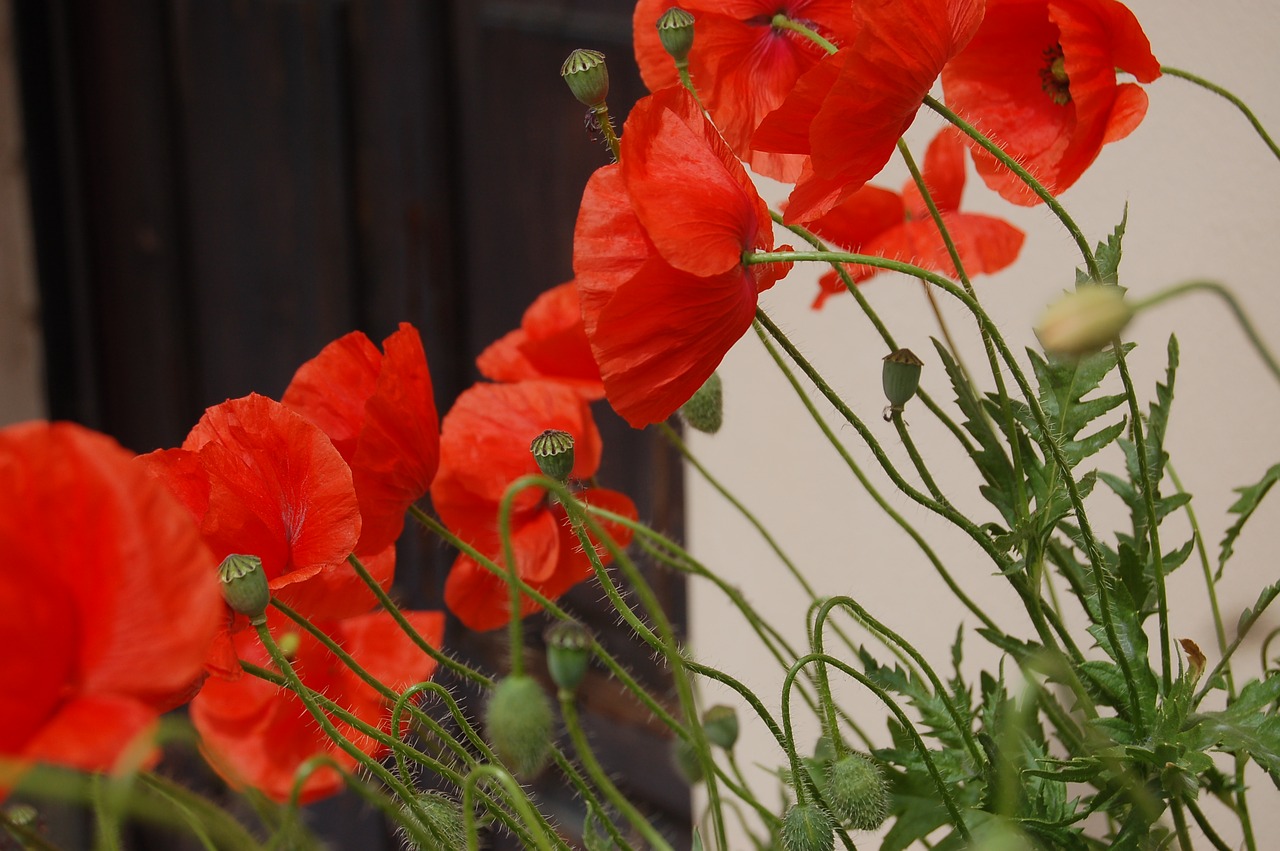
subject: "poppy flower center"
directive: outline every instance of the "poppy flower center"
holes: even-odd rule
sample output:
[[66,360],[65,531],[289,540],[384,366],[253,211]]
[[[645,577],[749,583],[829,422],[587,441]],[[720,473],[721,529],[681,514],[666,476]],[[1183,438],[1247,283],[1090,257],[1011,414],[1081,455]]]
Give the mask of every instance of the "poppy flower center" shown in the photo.
[[1043,51],[1043,64],[1039,72],[1042,88],[1054,103],[1060,105],[1065,105],[1071,102],[1069,79],[1065,69],[1065,62],[1063,50],[1060,44],[1054,44]]

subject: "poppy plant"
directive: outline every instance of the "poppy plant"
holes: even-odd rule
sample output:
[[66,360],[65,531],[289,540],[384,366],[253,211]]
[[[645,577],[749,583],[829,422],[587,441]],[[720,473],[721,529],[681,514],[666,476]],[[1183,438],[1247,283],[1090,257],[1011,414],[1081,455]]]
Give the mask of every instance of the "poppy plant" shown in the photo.
[[775,15],[797,22],[835,44],[849,43],[856,31],[848,0],[664,0],[639,0],[634,11],[633,24],[635,54],[643,82],[654,92],[680,83],[672,58],[662,46],[655,24],[664,11],[678,5],[695,16],[695,40],[689,59],[690,74],[699,94],[728,145],[756,172],[789,183],[799,178],[804,156],[752,150],[751,137],[765,115],[779,107],[799,77],[825,57],[823,48],[806,36],[774,24]]
[[[602,444],[587,402],[570,388],[544,380],[511,384],[476,384],[463,393],[443,420],[440,471],[432,487],[432,501],[441,519],[458,537],[500,564],[503,550],[499,522],[500,505],[508,486],[519,478],[540,472],[529,447],[533,439],[546,429],[564,430],[575,437],[573,479],[584,480],[593,477],[600,463]],[[542,594],[553,599],[593,574],[591,563],[567,520],[565,510],[541,489],[530,486],[514,497],[510,531],[518,576]],[[457,557],[445,584],[445,601],[452,612],[470,629],[490,631],[507,623],[511,614],[507,582],[464,554]],[[634,518],[638,515],[630,499],[615,491],[589,487],[576,495],[579,501]],[[609,535],[624,547],[630,540],[630,530],[615,524],[604,524]],[[525,597],[521,616],[536,610],[537,605]],[[603,561],[608,562],[609,554],[597,545]]]
[[284,405],[317,425],[331,440],[350,469],[363,521],[356,550],[363,554],[378,553],[395,542],[403,529],[405,514],[410,505],[426,493],[435,474],[439,457],[439,427],[428,366],[420,336],[415,327],[403,322],[383,343],[384,355],[362,332],[353,332],[329,344],[317,356],[299,368],[281,400]]
[[[1128,136],[1146,115],[1147,95],[1136,83],[1117,83],[1116,68],[1147,84],[1160,76],[1160,67],[1137,20],[1127,8],[1114,0],[988,0],[986,18],[971,42],[943,71],[942,82],[947,103],[1000,145],[1054,195],[1070,187],[1097,157],[1103,145]],[[1022,181],[985,150],[972,147],[977,170],[990,187],[1012,202],[1029,205],[1041,201]]]
[[751,143],[757,150],[808,155],[808,163],[791,195],[785,217],[787,222],[809,222],[830,211],[878,173],[911,123],[937,77],[949,60],[967,44],[983,17],[983,0],[877,0],[852,5],[859,28],[856,38],[803,75],[782,105],[763,120]]
[[788,272],[790,264],[745,265],[743,255],[773,250],[772,220],[745,170],[686,90],[675,88],[657,92],[633,106],[623,132],[620,163],[600,169],[588,180],[575,229],[574,266],[586,333],[599,367],[607,397],[617,412],[635,428],[663,420],[691,397],[716,368],[727,351],[750,328],[759,294]]
[[[940,233],[914,180],[908,182],[901,195],[867,184],[810,226],[815,233],[853,252],[903,261],[955,278],[958,274]],[[958,132],[947,128],[935,136],[927,151],[921,174],[967,273],[994,273],[1010,265],[1018,256],[1025,234],[1002,219],[958,210],[965,182],[965,145]],[[829,296],[846,291],[844,284],[833,270],[823,275],[813,308],[820,308]],[[879,272],[881,268],[847,263],[846,269],[855,282],[863,282]]]
[[586,335],[576,285],[571,281],[541,293],[525,312],[520,327],[510,332],[486,348],[476,359],[477,366],[482,375],[493,381],[509,383],[533,379],[553,380],[575,388],[587,399],[598,399],[604,397],[604,387]]
[[[191,717],[210,765],[235,788],[254,787],[277,802],[289,800],[301,764],[316,756],[327,756],[349,772],[357,762],[328,737],[298,696],[258,677],[247,676],[234,680],[212,677],[191,703]],[[287,655],[304,686],[327,697],[368,725],[386,732],[390,729],[390,708],[384,699],[315,638],[273,610],[268,613],[268,628]],[[375,612],[335,621],[315,623],[368,673],[397,693],[432,676],[437,663],[418,648],[387,612]],[[342,775],[327,765],[313,770],[301,787],[299,799],[304,804],[335,793],[343,786]],[[440,612],[402,612],[416,631],[435,647],[441,644],[445,619]],[[243,660],[271,669],[271,660],[255,632],[245,630],[235,637],[236,652]],[[338,731],[365,753],[377,759],[388,751],[378,741],[356,730],[352,725],[330,716]]]
[[216,581],[216,562],[189,513],[124,449],[108,437],[73,424],[35,422],[0,430],[0,545],[6,556],[0,572],[0,645],[0,678],[6,685],[0,692],[0,798],[26,763],[46,762],[91,771],[111,769],[133,742],[153,728],[160,714],[183,702],[203,674],[203,663],[224,608]]

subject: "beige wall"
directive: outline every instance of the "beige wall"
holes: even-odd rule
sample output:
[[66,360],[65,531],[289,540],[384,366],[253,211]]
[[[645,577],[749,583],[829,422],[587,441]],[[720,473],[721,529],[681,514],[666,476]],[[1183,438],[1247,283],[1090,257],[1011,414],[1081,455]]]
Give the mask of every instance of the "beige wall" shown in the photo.
[[[1273,347],[1280,349],[1280,288],[1275,275],[1280,164],[1228,103],[1183,81],[1167,77],[1149,86],[1149,117],[1129,139],[1108,147],[1091,170],[1061,200],[1094,242],[1109,232],[1130,205],[1121,280],[1138,298],[1190,278],[1211,277],[1233,287]],[[718,436],[691,438],[697,454],[760,516],[823,594],[851,594],[945,669],[957,626],[976,622],[953,601],[917,548],[870,500],[830,449],[751,334],[724,362],[725,426]],[[1130,359],[1136,382],[1148,398],[1163,370],[1167,335],[1176,331],[1183,354],[1169,444],[1178,474],[1193,495],[1209,551],[1215,557],[1235,488],[1253,482],[1279,458],[1280,387],[1245,344],[1227,310],[1207,296],[1195,296],[1140,317],[1128,335],[1140,345]],[[1252,106],[1265,126],[1280,132],[1279,8],[1267,0],[1133,0],[1129,5],[1140,19],[1161,62],[1200,74],[1235,91]],[[884,346],[850,298],[833,299],[822,313],[808,310],[817,273],[799,269],[762,298],[764,306],[871,427],[903,472],[912,469],[891,426],[881,421],[880,361]],[[1044,305],[1070,284],[1079,256],[1048,211],[1010,207],[983,187],[971,170],[964,205],[1006,217],[1029,233],[1020,260],[1007,272],[975,282],[981,299],[1016,351],[1035,344],[1029,329]],[[806,599],[748,526],[690,471],[688,476],[689,542],[695,554],[734,583],[795,642],[803,646]],[[965,590],[990,610],[1005,611],[1013,634],[1033,635],[1010,590],[970,541],[895,491],[855,433],[820,402],[842,439],[892,504],[925,534]],[[777,712],[781,673],[713,587],[692,584],[692,642],[697,656],[742,678]],[[885,276],[866,285],[864,292],[898,338],[926,360],[923,384],[938,400],[952,399],[928,337],[939,333],[917,282]],[[1280,498],[1274,496],[1255,516],[1219,589],[1229,627],[1262,586],[1280,578]],[[951,439],[916,402],[906,417],[944,492],[986,520],[992,513],[975,493],[977,478]],[[1192,638],[1215,660],[1217,653],[1199,568],[1193,561],[1172,576],[1174,636]],[[744,713],[745,765],[777,766],[782,758],[765,730]],[[971,322],[949,304],[946,310],[970,368],[983,374],[986,362]],[[887,742],[882,708],[847,688],[850,704],[879,743]],[[970,628],[964,640],[972,672],[998,658]],[[923,113],[908,135],[918,159],[938,123]],[[1117,503],[1100,491],[1089,502],[1101,525],[1112,524]],[[1257,812],[1277,811],[1277,792],[1266,782],[1257,785]],[[1186,523],[1177,517],[1162,531],[1167,550],[1187,538]],[[896,162],[876,183],[898,189],[906,175]],[[756,770],[768,801],[777,783]],[[1239,660],[1256,668],[1257,650],[1250,648]],[[811,741],[815,726],[807,720],[800,741]],[[766,197],[777,201],[785,192],[766,187]],[[1118,455],[1110,453],[1103,463],[1115,470]],[[707,687],[708,701],[728,698]]]
[[0,425],[42,416],[45,409],[42,385],[39,321],[34,272],[35,268],[22,143],[22,128],[16,76],[10,0],[0,0]]

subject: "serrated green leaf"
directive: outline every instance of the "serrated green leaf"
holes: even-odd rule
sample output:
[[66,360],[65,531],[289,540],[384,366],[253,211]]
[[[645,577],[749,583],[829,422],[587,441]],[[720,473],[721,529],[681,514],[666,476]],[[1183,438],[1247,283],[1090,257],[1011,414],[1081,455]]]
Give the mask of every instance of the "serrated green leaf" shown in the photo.
[[1192,715],[1188,720],[1188,728],[1176,741],[1191,751],[1203,751],[1212,748],[1232,753],[1246,753],[1280,784],[1280,718],[1271,706],[1280,696],[1280,675],[1274,675],[1264,680],[1253,680],[1243,688],[1235,701],[1225,710]]
[[[1122,241],[1127,225],[1127,203],[1126,203],[1121,221],[1105,241],[1097,244],[1095,251],[1095,258],[1099,275],[1096,282],[1119,284],[1118,269],[1122,254]],[[1096,280],[1083,269],[1076,269],[1076,284],[1086,283]]]
[[1220,579],[1227,561],[1234,552],[1234,544],[1245,524],[1251,517],[1263,499],[1280,478],[1280,462],[1267,470],[1260,480],[1253,485],[1235,489],[1241,495],[1227,511],[1240,516],[1226,532],[1221,543],[1219,564],[1215,579]]

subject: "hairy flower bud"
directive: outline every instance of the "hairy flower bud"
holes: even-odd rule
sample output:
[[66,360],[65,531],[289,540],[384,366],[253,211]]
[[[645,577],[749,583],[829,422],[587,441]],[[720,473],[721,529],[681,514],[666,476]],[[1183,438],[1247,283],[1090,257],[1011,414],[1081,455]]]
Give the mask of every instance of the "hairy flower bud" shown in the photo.
[[[414,797],[413,805],[401,804],[403,817],[433,838],[437,844],[431,847],[442,849],[460,849],[466,846],[464,819],[458,802],[438,792],[421,792]],[[409,832],[402,826],[400,831],[404,847],[413,851],[429,851],[423,846],[416,844]]]
[[594,109],[604,104],[609,91],[609,78],[604,54],[598,51],[585,49],[575,49],[564,62],[560,72],[563,79],[575,97],[583,104]]
[[617,851],[618,846],[605,826],[603,816],[599,814],[597,810],[589,808],[584,818],[582,835],[583,845],[586,851]]
[[690,785],[695,785],[705,780],[702,765],[698,757],[696,746],[687,739],[678,737],[673,740],[671,747],[672,759],[677,769]]
[[271,595],[260,558],[252,555],[233,554],[227,556],[219,567],[218,572],[223,598],[232,610],[248,617],[255,626],[265,623],[265,611],[270,602]]
[[702,722],[707,739],[712,743],[726,750],[732,750],[739,735],[739,722],[736,711],[733,707],[725,705],[715,705],[706,710],[702,717]]
[[819,807],[808,804],[795,804],[784,815],[781,831],[782,847],[788,851],[833,851],[835,842],[834,827],[828,815]]
[[908,349],[904,348],[891,353],[883,359],[882,378],[883,389],[888,400],[890,413],[901,412],[906,402],[914,396],[918,388],[923,362]]
[[591,653],[592,637],[589,631],[579,623],[572,621],[560,621],[548,627],[544,635],[547,651],[547,665],[552,680],[560,689],[571,692],[577,689],[586,673]]
[[1110,284],[1084,284],[1049,306],[1034,331],[1045,350],[1054,354],[1080,356],[1100,350],[1114,340],[1126,326],[1133,316],[1133,308],[1125,301],[1123,288]]
[[485,712],[486,733],[493,748],[499,757],[514,774],[521,778],[528,778],[537,774],[548,761],[552,740],[553,713],[550,703],[541,686],[530,677],[522,675],[506,677],[494,687]]
[[826,788],[826,798],[833,811],[857,830],[874,830],[882,824],[887,814],[888,804],[888,792],[887,785],[876,763],[868,756],[858,753],[850,753],[830,766]]
[[545,430],[532,441],[530,449],[540,470],[548,477],[563,483],[567,481],[573,469],[575,459],[574,454],[574,437],[567,432],[556,430]]
[[718,373],[713,373],[683,406],[679,410],[682,417],[689,426],[699,431],[709,434],[715,434],[721,427],[723,420],[723,403],[722,382]]
[[693,15],[684,9],[673,6],[660,17],[656,25],[662,46],[675,62],[677,68],[687,67],[689,53],[693,47],[695,21]]

